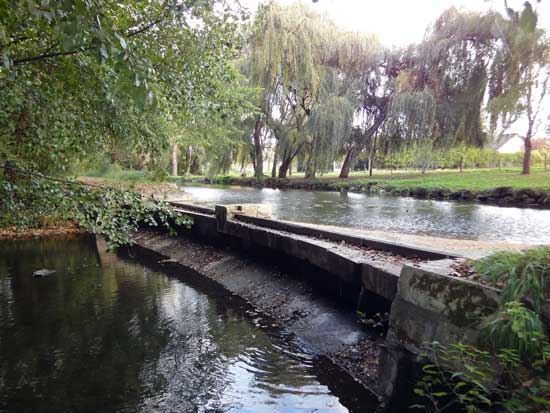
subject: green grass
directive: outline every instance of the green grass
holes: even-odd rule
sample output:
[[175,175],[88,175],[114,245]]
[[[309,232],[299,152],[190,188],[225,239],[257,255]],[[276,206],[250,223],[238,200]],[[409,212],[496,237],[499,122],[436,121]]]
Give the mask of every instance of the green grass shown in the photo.
[[[390,186],[397,189],[416,188],[422,188],[431,189],[435,188],[446,189],[453,191],[462,190],[480,191],[493,189],[499,187],[511,187],[517,189],[527,189],[550,191],[550,172],[545,172],[540,168],[533,168],[531,175],[522,175],[519,168],[509,168],[505,169],[480,169],[466,170],[461,173],[457,170],[428,171],[424,174],[415,170],[402,170],[391,173],[387,171],[375,171],[371,178],[363,172],[353,172],[348,179],[339,179],[337,173],[329,173],[307,181],[320,182],[329,182],[334,188],[366,185],[374,183],[380,186]],[[288,179],[300,181],[304,179],[302,173],[295,173]],[[239,175],[228,174],[227,177],[239,179]],[[223,177],[219,177],[218,181],[223,181]]]
[[[499,187],[511,187],[515,189],[531,189],[539,191],[550,191],[550,171],[545,172],[540,168],[533,168],[531,175],[522,175],[519,168],[509,168],[505,169],[480,169],[466,170],[461,173],[456,170],[428,171],[424,174],[416,170],[403,170],[391,172],[382,170],[375,170],[373,176],[369,177],[363,172],[352,172],[349,178],[343,179],[338,178],[338,173],[329,173],[307,181],[312,182],[329,183],[333,188],[360,186],[376,183],[380,187],[389,187],[397,189],[423,188],[428,189],[446,189],[452,191],[466,190],[475,191],[489,190]],[[79,174],[83,176],[131,183],[154,182],[154,177],[147,171],[125,170],[115,166],[110,166],[102,169],[84,171]],[[230,174],[217,177],[214,180],[222,184],[228,180],[251,179],[251,177],[243,178],[237,174]],[[288,179],[299,181],[304,180],[303,173],[295,173]],[[176,182],[185,177],[166,176],[165,180],[169,182]],[[185,179],[199,179],[199,176],[186,177]]]
[[463,190],[479,191],[493,189],[499,187],[511,187],[517,189],[522,189],[527,188],[537,190],[550,190],[550,172],[534,171],[529,175],[522,175],[519,170],[508,170],[487,169],[483,170],[472,170],[461,173],[457,171],[446,171],[434,172],[423,174],[419,173],[407,174],[396,174],[392,176],[384,175],[378,175],[371,178],[364,178],[352,177],[348,179],[351,185],[356,184],[365,184],[371,181],[375,181],[380,185],[389,185],[395,188],[409,188],[413,187],[422,188],[444,188],[452,191]]
[[109,166],[107,167],[101,168],[93,170],[88,170],[79,172],[78,175],[81,176],[95,178],[99,178],[117,181],[132,182],[146,182],[151,180],[151,179],[147,171],[141,170],[124,170],[118,167],[114,166]]

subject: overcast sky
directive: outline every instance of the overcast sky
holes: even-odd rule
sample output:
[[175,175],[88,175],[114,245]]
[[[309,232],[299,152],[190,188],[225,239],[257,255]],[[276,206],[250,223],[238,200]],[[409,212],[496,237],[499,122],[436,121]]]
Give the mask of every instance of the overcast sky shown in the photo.
[[[485,11],[492,8],[504,14],[504,0],[376,0],[318,0],[317,4],[309,0],[302,0],[310,3],[321,12],[325,12],[340,26],[347,29],[377,34],[382,43],[388,46],[401,46],[421,41],[428,25],[432,23],[443,11],[452,6],[473,11]],[[542,0],[540,4],[534,0],[530,1],[539,14],[539,27],[545,27],[550,33],[550,0]],[[546,136],[545,127],[548,123],[547,117],[550,112],[547,99],[544,107],[539,126],[535,132],[536,136]],[[254,12],[259,4],[266,0],[240,0],[241,4],[248,7],[250,11]],[[507,132],[523,134],[526,128],[524,120],[520,120]],[[525,0],[508,0],[508,6],[521,12]],[[276,0],[285,4],[291,3],[295,0]]]
[[[490,1],[480,0],[319,0],[316,4],[309,0],[303,0],[310,2],[316,9],[326,12],[339,26],[349,29],[377,34],[384,44],[400,46],[420,41],[424,34],[426,27],[431,23],[446,9],[452,6],[460,7],[469,10],[486,10],[493,8],[501,12],[504,10],[504,0],[494,0]],[[550,30],[550,0],[543,0],[539,5],[533,0],[532,2],[538,10],[540,25]],[[257,5],[264,0],[241,0],[241,4],[246,6],[252,11],[256,11]],[[508,0],[509,6],[520,11],[525,0]],[[282,3],[290,3],[294,0],[277,0]]]

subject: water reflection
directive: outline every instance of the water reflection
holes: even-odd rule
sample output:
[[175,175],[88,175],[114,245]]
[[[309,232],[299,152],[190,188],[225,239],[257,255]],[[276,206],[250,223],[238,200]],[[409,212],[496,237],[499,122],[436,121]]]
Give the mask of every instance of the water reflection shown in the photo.
[[550,210],[523,208],[512,208],[452,201],[419,200],[407,197],[377,196],[353,193],[323,192],[293,190],[261,189],[238,187],[214,187],[186,186],[185,190],[197,201],[209,205],[220,203],[268,203],[272,205],[274,216],[280,219],[313,223],[429,235],[451,238],[512,242],[550,243]]
[[[21,412],[39,411],[44,412],[76,411],[83,412],[226,412],[348,412],[328,386],[319,381],[314,360],[293,350],[289,343],[277,335],[268,335],[243,316],[242,312],[179,281],[109,254],[98,254],[95,244],[85,240],[75,241],[0,241],[0,411]],[[33,279],[30,274],[39,267],[58,270],[55,275],[45,279]]]

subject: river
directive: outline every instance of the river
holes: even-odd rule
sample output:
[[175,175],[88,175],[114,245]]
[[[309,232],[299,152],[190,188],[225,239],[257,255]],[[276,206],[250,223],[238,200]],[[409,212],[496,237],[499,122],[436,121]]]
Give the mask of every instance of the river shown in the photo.
[[[270,320],[256,313],[241,300],[223,291],[183,281],[138,263],[98,249],[93,238],[71,240],[0,241],[0,412],[241,412],[245,413],[302,412],[370,412],[372,400],[366,391],[328,362],[306,354]],[[31,273],[40,268],[54,269],[56,273],[46,278],[34,278]]]
[[274,217],[284,220],[367,229],[435,236],[446,238],[506,242],[537,243],[550,244],[550,210],[529,208],[501,207],[470,202],[421,200],[408,197],[398,197],[386,195],[371,195],[355,193],[326,192],[299,190],[260,189],[247,187],[201,186],[187,185],[182,188],[190,194],[195,202],[207,205],[241,203],[266,203],[272,205]]

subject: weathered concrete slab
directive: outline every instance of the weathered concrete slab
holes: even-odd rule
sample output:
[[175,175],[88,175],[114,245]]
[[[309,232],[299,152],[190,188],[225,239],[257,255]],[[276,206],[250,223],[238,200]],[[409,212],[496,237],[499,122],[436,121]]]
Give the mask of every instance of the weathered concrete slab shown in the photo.
[[351,345],[366,337],[356,320],[354,312],[337,306],[332,299],[313,294],[311,288],[297,276],[282,273],[272,266],[263,264],[255,260],[247,259],[229,251],[210,247],[185,238],[170,238],[163,234],[147,231],[141,231],[136,238],[137,245],[160,255],[159,260],[167,265],[180,265],[184,268],[192,270],[217,282],[230,291],[246,299],[259,309],[280,321],[284,321],[284,329],[296,335],[305,347],[314,353],[327,355],[340,349],[344,345]]
[[397,241],[389,241],[359,233],[349,228],[342,228],[326,227],[318,225],[291,222],[274,219],[269,219],[243,214],[236,214],[234,218],[239,221],[259,226],[291,233],[338,242],[344,242],[348,244],[366,248],[371,248],[395,253],[407,257],[417,257],[431,260],[448,258],[461,257],[460,253],[449,251],[439,250],[435,248],[421,247]]
[[391,307],[389,327],[386,339],[386,347],[382,353],[380,374],[381,393],[388,397],[392,396],[400,375],[408,375],[412,372],[401,371],[399,366],[405,359],[413,366],[417,356],[423,352],[423,347],[437,342],[445,346],[459,342],[467,344],[478,344],[481,328],[490,316],[499,308],[499,290],[463,279],[450,276],[452,260],[439,260],[420,264],[416,266],[404,265],[399,278],[398,291]]
[[421,264],[416,267],[405,265],[401,271],[398,294],[392,306],[388,338],[397,340],[406,346],[413,352],[423,345],[436,341],[445,344],[460,342],[473,344],[477,340],[479,329],[485,320],[497,310],[499,299],[499,290],[449,275],[450,271],[451,260],[441,260]]
[[172,201],[167,203],[169,203],[169,204],[177,209],[183,209],[181,210],[196,212],[208,215],[214,215],[215,213],[214,209],[212,208],[202,206],[178,201]]
[[[243,249],[261,248],[309,263],[335,276],[343,283],[356,290],[357,297],[349,297],[355,304],[361,293],[361,287],[390,301],[394,299],[397,289],[399,274],[404,263],[409,262],[407,256],[440,257],[440,254],[424,250],[417,250],[411,247],[395,246],[391,247],[384,244],[376,244],[376,250],[389,254],[378,256],[369,252],[374,248],[365,245],[366,241],[362,238],[348,237],[337,233],[317,230],[267,218],[272,212],[268,206],[255,204],[249,205],[216,205],[214,216],[211,209],[205,214],[195,211],[194,206],[178,203],[179,207],[188,209],[177,209],[190,215],[196,221],[190,233],[207,242],[217,240],[235,245],[235,241]],[[403,251],[407,253],[405,257],[398,256],[396,251]]]

